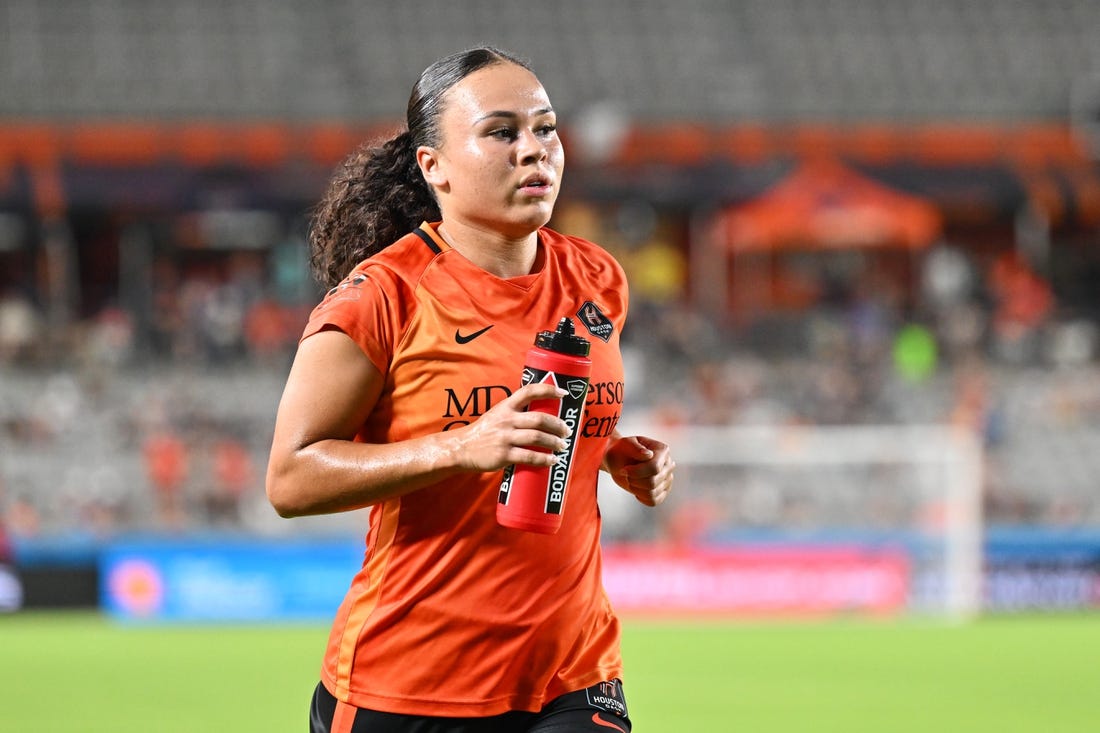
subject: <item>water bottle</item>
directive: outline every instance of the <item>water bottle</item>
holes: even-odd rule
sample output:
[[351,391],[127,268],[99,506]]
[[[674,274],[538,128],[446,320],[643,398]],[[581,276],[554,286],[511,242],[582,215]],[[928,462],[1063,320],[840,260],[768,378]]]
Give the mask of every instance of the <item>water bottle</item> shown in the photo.
[[534,400],[527,409],[556,415],[568,424],[570,431],[565,448],[557,453],[558,462],[550,467],[523,465],[509,466],[505,471],[498,497],[496,516],[501,526],[552,535],[559,530],[580,422],[583,416],[591,366],[589,341],[575,334],[573,320],[563,316],[555,331],[543,331],[537,334],[533,347],[528,351],[522,374],[521,386],[533,383],[551,383],[566,391],[566,395],[560,399]]

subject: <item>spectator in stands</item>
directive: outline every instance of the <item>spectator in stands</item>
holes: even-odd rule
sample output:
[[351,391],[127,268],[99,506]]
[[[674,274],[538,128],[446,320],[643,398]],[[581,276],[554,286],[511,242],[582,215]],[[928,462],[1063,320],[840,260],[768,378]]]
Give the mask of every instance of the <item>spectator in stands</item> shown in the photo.
[[1038,333],[1053,312],[1055,304],[1053,293],[1048,282],[1019,253],[1009,252],[1000,256],[992,263],[988,276],[988,285],[994,300],[993,333],[999,356],[1010,362],[1027,362],[1036,356],[1038,347],[1037,340]]
[[25,496],[15,496],[9,502],[2,520],[13,537],[33,537],[40,533],[42,525],[42,520],[37,507]]
[[264,364],[281,364],[284,355],[293,344],[296,333],[292,333],[290,327],[291,318],[289,310],[273,298],[264,297],[254,302],[245,315],[244,324],[244,335],[249,354],[254,358]]
[[240,519],[241,501],[253,486],[256,478],[256,473],[251,454],[245,444],[238,438],[231,435],[222,435],[214,443],[211,450],[212,482],[204,498],[208,520],[216,524],[237,524]]
[[37,342],[41,336],[41,318],[31,303],[13,287],[0,294],[0,364],[7,362],[18,363],[29,359],[33,354]]
[[134,325],[132,315],[122,308],[113,305],[104,308],[87,324],[86,335],[82,351],[82,357],[89,369],[111,372],[123,365],[129,358],[133,347],[134,337]]
[[163,426],[147,435],[143,445],[143,454],[148,479],[154,491],[159,521],[164,527],[177,528],[183,524],[185,516],[183,491],[189,468],[188,448],[182,437],[177,434],[171,427]]
[[[440,60],[420,76],[407,107],[408,129],[377,148],[362,149],[349,158],[322,202],[312,233],[314,269],[331,289],[306,326],[279,408],[268,474],[268,496],[281,515],[294,516],[372,507],[365,562],[338,613],[311,710],[312,731],[583,731],[630,730],[620,680],[619,624],[601,587],[596,483],[600,468],[647,506],[662,502],[671,488],[673,464],[666,445],[650,438],[620,436],[613,426],[621,415],[623,371],[618,341],[626,316],[626,285],[622,268],[593,243],[545,229],[558,194],[564,159],[553,109],[541,83],[523,62],[494,49],[475,49]],[[518,387],[523,357],[536,334],[583,310],[576,327],[592,341],[593,371],[584,424],[575,439],[563,526],[553,536],[500,527],[493,518],[503,470],[511,464],[551,466],[570,433],[563,419],[525,409],[536,399],[559,399],[563,392],[546,383]]]

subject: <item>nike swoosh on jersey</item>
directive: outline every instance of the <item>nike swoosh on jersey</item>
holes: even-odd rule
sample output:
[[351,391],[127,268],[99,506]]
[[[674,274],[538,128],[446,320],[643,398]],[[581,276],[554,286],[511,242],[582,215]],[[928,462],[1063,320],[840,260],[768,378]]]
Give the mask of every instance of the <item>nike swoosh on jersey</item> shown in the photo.
[[592,719],[596,724],[605,727],[620,731],[623,733],[627,733],[626,730],[617,724],[607,721],[600,717],[599,713],[593,713]]
[[454,337],[456,342],[460,344],[466,344],[483,334],[493,327],[493,324],[490,325],[467,335],[462,335],[457,328]]

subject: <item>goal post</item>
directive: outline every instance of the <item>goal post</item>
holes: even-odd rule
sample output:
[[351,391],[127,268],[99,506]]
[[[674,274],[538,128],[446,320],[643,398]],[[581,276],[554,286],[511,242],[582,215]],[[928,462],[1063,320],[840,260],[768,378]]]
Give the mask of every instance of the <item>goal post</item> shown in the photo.
[[[683,576],[699,571],[735,613],[744,595],[723,585],[760,582],[765,564],[757,562],[764,548],[782,559],[776,567],[792,583],[840,583],[836,563],[823,558],[842,549],[869,557],[899,557],[897,610],[966,620],[980,611],[982,582],[981,445],[971,432],[940,425],[810,426],[623,426],[621,433],[653,435],[670,445],[676,464],[676,489],[662,511],[670,522],[653,536],[683,540],[683,523],[691,525],[689,544],[713,554],[716,547],[743,553],[724,569],[717,569],[712,554],[707,570],[682,569],[676,587],[691,585]],[[646,600],[620,562],[630,554],[616,553],[613,542],[605,578],[613,598],[618,591],[626,605],[660,605],[658,595]],[[766,603],[814,604],[795,589],[773,591],[753,608],[767,611]],[[859,593],[846,600],[837,595],[837,609],[860,611]],[[848,585],[874,583],[873,569]],[[754,558],[753,572],[745,570],[745,556]],[[700,593],[701,598],[715,598],[715,593]],[[784,581],[771,580],[773,588]]]

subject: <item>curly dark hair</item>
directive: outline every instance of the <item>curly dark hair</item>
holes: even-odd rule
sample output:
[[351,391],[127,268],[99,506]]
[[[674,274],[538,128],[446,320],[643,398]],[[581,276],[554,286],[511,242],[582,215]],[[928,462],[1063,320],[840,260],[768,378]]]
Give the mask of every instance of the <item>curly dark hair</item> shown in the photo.
[[422,145],[439,147],[439,123],[445,92],[470,74],[492,64],[511,63],[530,69],[526,62],[509,53],[487,46],[468,50],[441,59],[424,70],[412,90],[406,112],[407,129],[388,141],[360,146],[341,164],[314,212],[310,232],[310,264],[314,277],[327,288],[335,286],[345,278],[354,266],[411,231],[423,221],[436,221],[441,215],[434,193],[421,174],[415,158],[415,150]]

